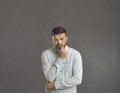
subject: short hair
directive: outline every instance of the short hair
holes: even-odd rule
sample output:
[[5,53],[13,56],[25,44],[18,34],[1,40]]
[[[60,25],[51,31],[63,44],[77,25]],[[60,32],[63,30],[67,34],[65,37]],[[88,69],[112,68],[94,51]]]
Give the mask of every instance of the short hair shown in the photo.
[[55,35],[63,33],[65,33],[66,36],[67,34],[67,33],[64,27],[57,27],[53,28],[53,30],[51,31],[51,35]]

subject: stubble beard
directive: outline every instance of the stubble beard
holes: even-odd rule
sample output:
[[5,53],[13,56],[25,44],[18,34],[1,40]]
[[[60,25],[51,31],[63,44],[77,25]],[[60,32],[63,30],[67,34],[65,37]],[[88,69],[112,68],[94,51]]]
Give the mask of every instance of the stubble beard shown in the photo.
[[55,47],[57,51],[60,51],[61,48],[64,47],[64,49],[67,44],[67,41],[64,45],[60,44],[57,44]]

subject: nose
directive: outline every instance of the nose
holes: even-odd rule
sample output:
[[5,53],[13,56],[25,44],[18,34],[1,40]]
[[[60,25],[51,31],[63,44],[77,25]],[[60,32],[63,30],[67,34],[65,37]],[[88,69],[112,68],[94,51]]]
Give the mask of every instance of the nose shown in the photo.
[[61,44],[61,40],[58,40],[58,44]]

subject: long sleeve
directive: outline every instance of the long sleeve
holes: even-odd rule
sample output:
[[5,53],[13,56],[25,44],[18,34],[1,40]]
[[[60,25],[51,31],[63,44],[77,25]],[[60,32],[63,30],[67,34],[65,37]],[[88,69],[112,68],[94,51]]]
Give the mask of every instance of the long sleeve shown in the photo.
[[82,80],[83,69],[82,64],[82,60],[81,56],[79,52],[75,52],[77,53],[74,53],[73,58],[73,62],[72,71],[73,75],[69,78],[67,80],[57,81],[55,83],[55,88],[58,89],[65,89],[66,88],[75,86],[81,84]]
[[44,76],[45,76],[46,80],[51,81],[53,81],[60,72],[61,69],[63,65],[63,61],[66,61],[59,58],[56,59],[55,62],[51,62],[51,60],[49,56],[50,56],[48,53],[48,51],[44,51],[41,56],[42,67]]

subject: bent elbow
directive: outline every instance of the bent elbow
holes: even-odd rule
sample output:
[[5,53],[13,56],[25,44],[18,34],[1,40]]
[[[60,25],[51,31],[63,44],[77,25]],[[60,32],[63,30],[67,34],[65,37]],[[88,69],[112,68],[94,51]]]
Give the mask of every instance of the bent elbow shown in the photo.
[[81,85],[82,83],[82,78],[78,77],[76,77],[76,85]]

